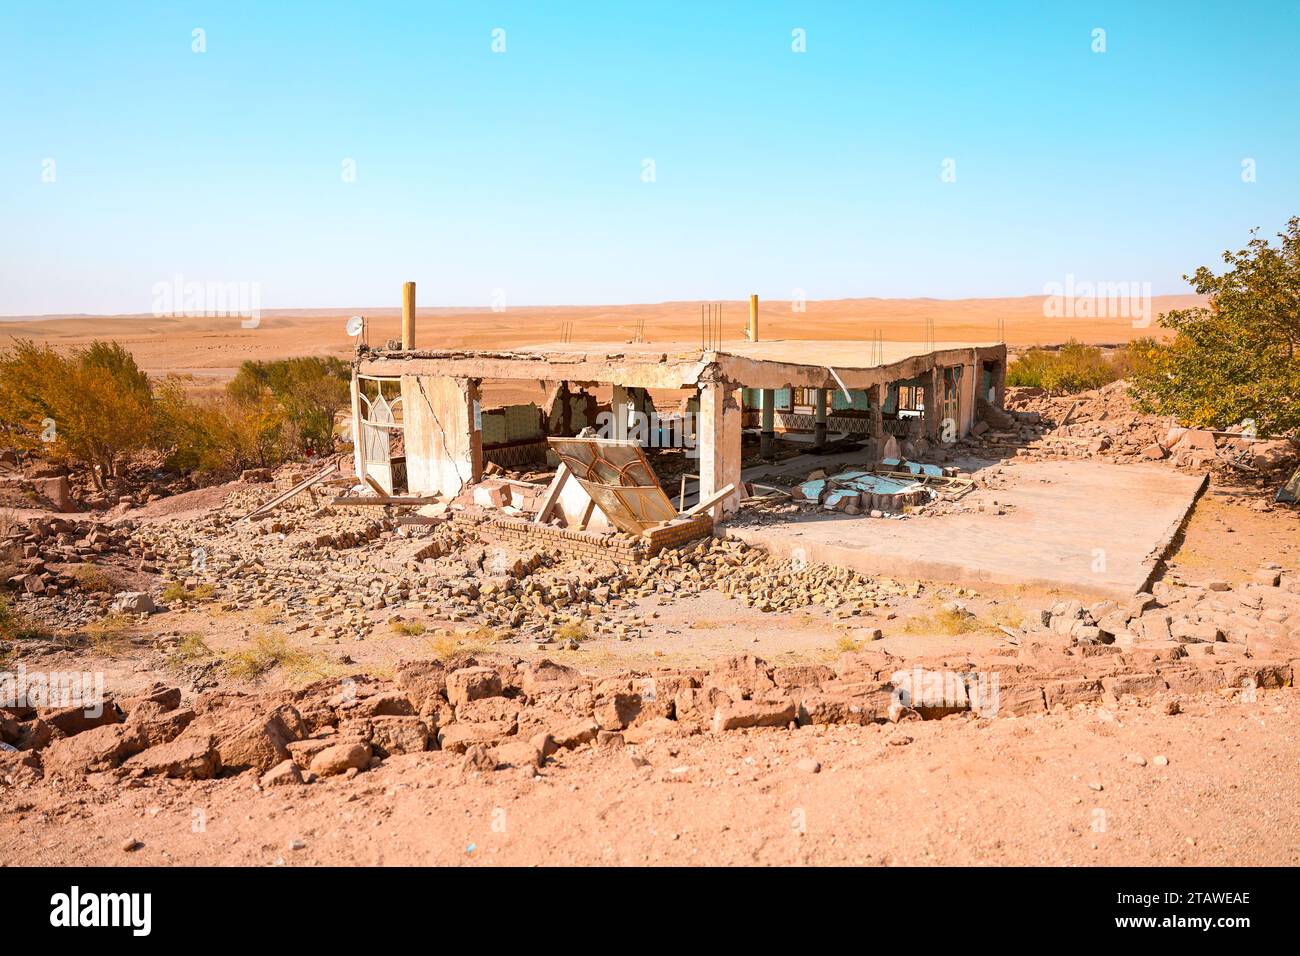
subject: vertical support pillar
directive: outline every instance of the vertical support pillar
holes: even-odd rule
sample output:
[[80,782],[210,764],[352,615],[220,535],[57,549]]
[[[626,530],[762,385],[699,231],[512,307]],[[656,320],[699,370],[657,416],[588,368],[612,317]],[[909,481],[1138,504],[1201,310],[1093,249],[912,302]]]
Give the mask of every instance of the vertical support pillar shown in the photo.
[[759,330],[758,327],[758,294],[751,294],[749,301],[748,337],[751,342],[758,341]]
[[700,479],[700,496],[706,497],[730,483],[735,485],[736,491],[727,497],[714,512],[715,519],[738,511],[742,490],[741,466],[742,458],[742,416],[739,389],[724,383],[701,384],[696,449]]
[[359,376],[358,370],[354,366],[352,370],[350,390],[352,426],[352,438],[354,446],[354,473],[358,483],[364,483],[364,460],[363,437]]
[[766,459],[773,457],[775,432],[774,419],[775,389],[761,389],[761,421],[760,444],[760,456]]
[[881,458],[884,441],[883,416],[883,405],[888,387],[884,382],[869,387],[868,394],[871,410],[870,436],[872,441],[873,456],[877,461]]
[[[647,389],[640,387],[614,385],[612,391],[611,406],[614,422],[614,437],[623,440],[633,439],[645,443],[650,439],[648,418],[651,407],[650,395]],[[634,423],[633,414],[640,416]]]
[[614,384],[612,388],[611,407],[613,430],[612,438],[625,441],[628,437],[628,424],[629,420],[628,407],[632,390],[624,386]]
[[980,363],[977,359],[974,363],[964,365],[960,382],[959,415],[960,422],[958,432],[958,438],[968,435],[975,422],[977,411],[977,402],[976,397],[978,392],[981,369]]
[[814,448],[820,450],[825,446],[827,434],[827,417],[828,389],[815,389],[813,393],[814,403]]
[[925,388],[924,409],[924,436],[931,441],[937,441],[940,433],[940,424],[942,413],[942,368],[936,365],[930,369],[928,383]]

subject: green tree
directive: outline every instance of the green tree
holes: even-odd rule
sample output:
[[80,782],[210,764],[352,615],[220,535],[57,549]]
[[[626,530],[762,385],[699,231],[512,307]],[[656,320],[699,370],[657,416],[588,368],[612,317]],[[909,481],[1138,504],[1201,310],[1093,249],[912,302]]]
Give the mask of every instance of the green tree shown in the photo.
[[1203,266],[1186,278],[1200,294],[1208,297],[1210,306],[1171,311],[1160,316],[1160,324],[1175,333],[1165,344],[1146,339],[1137,349],[1132,391],[1142,410],[1174,416],[1185,424],[1197,427],[1224,427],[1252,419],[1261,435],[1282,435],[1300,432],[1300,217],[1292,217],[1275,246],[1254,231],[1246,249],[1222,254],[1228,269],[1220,275]]
[[263,404],[270,400],[282,411],[282,438],[288,450],[326,452],[333,448],[333,428],[336,415],[349,404],[350,368],[339,359],[308,356],[266,362],[246,361],[227,387],[227,394],[237,402],[247,405]]
[[46,346],[37,346],[32,341],[20,340],[0,355],[0,426],[13,446],[37,451],[47,458],[87,465],[96,487],[103,488],[105,479],[115,475],[120,457],[147,447],[152,433],[152,398],[148,377],[136,364],[131,354],[116,343],[93,342],[90,346],[63,355]]

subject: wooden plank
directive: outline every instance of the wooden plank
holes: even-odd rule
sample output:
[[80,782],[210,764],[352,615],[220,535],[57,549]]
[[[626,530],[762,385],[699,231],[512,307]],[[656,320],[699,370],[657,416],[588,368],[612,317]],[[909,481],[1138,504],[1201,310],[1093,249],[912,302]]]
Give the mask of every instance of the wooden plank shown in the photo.
[[535,519],[534,523],[542,524],[546,522],[559,500],[560,494],[571,473],[566,464],[562,460],[555,475],[543,498]]
[[596,505],[594,499],[589,499],[577,526],[577,530],[586,530],[594,512]]
[[304,480],[287,491],[251,511],[238,520],[245,521],[261,516],[273,510],[281,504],[324,479],[328,475],[337,468],[340,462],[340,457],[335,457],[326,467]]
[[331,503],[335,505],[346,506],[376,506],[399,505],[420,505],[437,503],[443,499],[436,496],[390,496],[386,495],[364,496],[341,495],[334,498]]
[[690,517],[718,505],[736,489],[734,483],[730,483],[703,499],[682,514],[682,516]]

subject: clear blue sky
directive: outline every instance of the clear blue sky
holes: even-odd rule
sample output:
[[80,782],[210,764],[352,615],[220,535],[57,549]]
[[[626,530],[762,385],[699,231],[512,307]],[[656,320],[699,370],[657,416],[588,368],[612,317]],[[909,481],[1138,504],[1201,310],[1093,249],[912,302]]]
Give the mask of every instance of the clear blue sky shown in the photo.
[[[980,296],[1036,294],[1069,274],[1086,281],[1151,281],[1155,294],[1187,291],[1180,275],[1245,242],[1253,225],[1271,234],[1300,209],[1300,2],[761,3],[259,3],[4,2],[0,9],[0,313],[148,311],[154,283],[173,278],[261,282],[262,307],[398,305],[401,280],[418,280],[421,304],[487,305],[498,287],[511,305],[763,297]],[[1256,160],[1257,182],[1242,182],[1242,159]],[[206,53],[191,52],[194,27],[206,31]],[[793,29],[806,30],[806,53],[791,51]],[[493,28],[505,29],[506,53],[492,52]],[[943,160],[955,159],[956,182],[942,182]],[[1106,53],[1092,52],[1096,27],[1106,30]],[[643,159],[654,159],[656,182],[642,182]],[[343,182],[343,160],[356,161],[356,182]],[[41,182],[45,159],[54,159],[55,182]]]

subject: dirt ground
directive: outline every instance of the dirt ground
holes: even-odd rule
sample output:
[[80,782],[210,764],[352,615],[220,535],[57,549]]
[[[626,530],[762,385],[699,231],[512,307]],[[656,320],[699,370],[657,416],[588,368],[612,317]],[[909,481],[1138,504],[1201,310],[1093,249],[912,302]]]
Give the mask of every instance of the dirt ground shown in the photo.
[[621,749],[589,748],[559,755],[545,770],[500,771],[466,781],[458,756],[436,751],[390,758],[380,768],[349,780],[336,778],[308,787],[254,790],[248,776],[199,784],[139,779],[125,785],[92,776],[84,786],[4,795],[0,827],[0,862],[41,865],[730,865],[1297,865],[1300,809],[1292,797],[1300,785],[1300,696],[1290,688],[1261,694],[1254,703],[1217,699],[1192,701],[1175,717],[1147,707],[988,721],[958,717],[905,724],[801,731],[757,730]]
[[[746,730],[558,752],[543,767],[466,774],[462,755],[439,751],[394,756],[356,778],[325,778],[310,787],[261,789],[257,773],[200,782],[103,774],[0,791],[0,863],[241,865],[410,864],[465,865],[797,864],[1248,865],[1300,863],[1300,811],[1292,797],[1300,783],[1300,693],[1285,686],[1247,698],[1233,691],[1183,697],[1179,714],[1135,698],[1033,716],[983,719],[967,715],[895,724]],[[776,664],[831,661],[876,626],[886,634],[870,646],[907,659],[1008,647],[994,629],[956,634],[907,625],[956,593],[984,621],[1009,620],[1061,595],[1032,588],[963,589],[932,585],[874,616],[841,621],[818,609],[798,614],[766,614],[708,591],[684,600],[653,597],[637,603],[647,633],[635,643],[596,637],[575,650],[518,645],[511,652],[609,675],[640,667],[697,666],[727,654],[754,653]],[[1231,492],[1216,488],[1197,507],[1170,565],[1173,574],[1238,578],[1264,561],[1297,566],[1296,518],[1289,512],[1258,513]],[[122,696],[157,681],[177,683],[152,646],[159,633],[200,631],[215,650],[237,648],[266,623],[257,613],[226,614],[200,608],[155,616],[148,627],[104,646],[71,650],[42,666],[104,670],[109,690]],[[295,645],[338,672],[388,673],[399,658],[419,657],[429,638],[377,630],[367,639],[341,648],[299,636]],[[217,493],[207,488],[201,502],[156,502],[151,520],[191,520]],[[260,680],[221,686],[252,691],[298,685],[317,675],[275,671]]]

